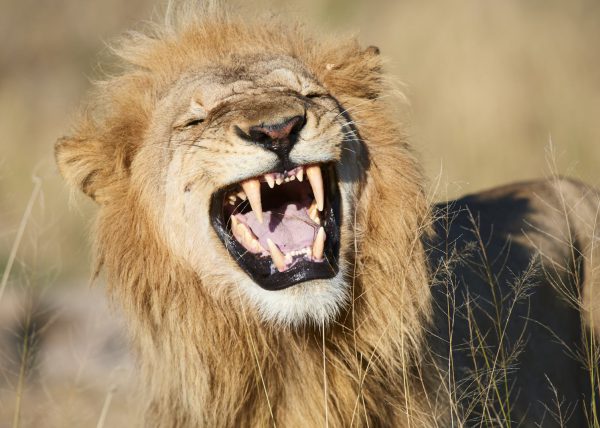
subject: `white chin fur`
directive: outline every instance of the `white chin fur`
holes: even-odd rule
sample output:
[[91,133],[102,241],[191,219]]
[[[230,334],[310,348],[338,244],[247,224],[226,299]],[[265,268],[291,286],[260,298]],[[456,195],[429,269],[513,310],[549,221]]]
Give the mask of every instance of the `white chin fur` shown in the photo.
[[349,298],[348,285],[343,279],[342,270],[334,278],[327,280],[315,280],[298,284],[283,290],[273,291],[266,290],[251,281],[243,281],[242,290],[259,313],[263,321],[285,327],[296,327],[309,324],[318,326],[326,324],[335,318],[346,304]]

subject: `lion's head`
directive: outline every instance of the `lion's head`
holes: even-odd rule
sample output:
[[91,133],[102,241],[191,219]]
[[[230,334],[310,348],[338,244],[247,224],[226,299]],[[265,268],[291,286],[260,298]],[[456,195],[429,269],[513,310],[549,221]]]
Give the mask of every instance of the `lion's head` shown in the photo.
[[[353,41],[327,46],[302,37],[295,28],[251,26],[221,18],[207,22],[181,25],[177,33],[132,37],[119,53],[131,65],[123,74],[101,84],[92,104],[93,109],[80,122],[74,136],[61,140],[55,147],[59,166],[66,179],[100,203],[102,210],[138,210],[173,259],[195,272],[209,294],[240,293],[251,301],[264,320],[295,324],[332,319],[348,302],[357,239],[364,225],[357,224],[357,205],[367,183],[369,171],[369,142],[365,137],[374,131],[385,145],[400,137],[397,130],[381,116],[380,96],[383,86],[377,48],[362,49]],[[410,179],[415,173],[411,158],[398,140],[394,158],[382,161],[406,163],[409,167],[403,174]],[[100,240],[125,241],[123,236],[101,236]],[[396,217],[403,213],[390,211],[384,217]],[[135,228],[122,232],[134,235],[138,232]],[[411,197],[419,190],[410,187]],[[407,190],[400,187],[395,191],[401,194]],[[126,251],[147,251],[140,247]],[[147,254],[148,263],[152,263],[152,254]],[[384,183],[393,189],[397,183]]]

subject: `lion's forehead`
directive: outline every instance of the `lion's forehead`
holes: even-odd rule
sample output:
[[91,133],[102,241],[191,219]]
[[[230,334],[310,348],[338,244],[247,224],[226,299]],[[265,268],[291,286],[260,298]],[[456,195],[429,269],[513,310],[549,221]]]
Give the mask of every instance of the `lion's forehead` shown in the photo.
[[281,56],[282,57],[264,58],[247,57],[231,59],[228,64],[211,67],[190,76],[188,80],[193,82],[193,88],[188,95],[208,109],[213,108],[229,98],[242,94],[253,95],[259,95],[265,91],[288,90],[304,93],[316,87],[320,87],[319,83],[301,63],[293,58]]

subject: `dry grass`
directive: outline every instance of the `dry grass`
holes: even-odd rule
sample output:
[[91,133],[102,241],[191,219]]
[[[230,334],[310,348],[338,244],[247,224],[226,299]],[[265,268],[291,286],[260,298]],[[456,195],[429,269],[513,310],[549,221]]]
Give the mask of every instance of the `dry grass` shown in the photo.
[[[423,2],[415,0],[391,1],[308,0],[286,5],[282,0],[255,0],[253,7],[289,11],[316,29],[357,30],[364,45],[377,44],[388,59],[388,70],[404,82],[411,105],[402,107],[399,119],[407,123],[414,143],[433,182],[440,180],[444,185],[436,187],[436,197],[447,197],[501,183],[558,172],[578,177],[594,185],[600,184],[597,170],[600,159],[600,50],[600,4],[594,0],[501,1],[461,0]],[[19,2],[3,2],[0,6],[0,117],[0,267],[3,277],[0,287],[0,307],[20,307],[20,314],[0,310],[0,345],[16,336],[23,339],[17,354],[9,355],[10,346],[0,346],[0,427],[21,426],[89,426],[130,426],[131,414],[125,386],[115,391],[110,364],[99,366],[88,359],[58,353],[50,361],[36,352],[50,352],[32,324],[60,320],[61,316],[46,318],[45,313],[64,314],[79,303],[69,298],[74,288],[83,289],[88,277],[90,264],[86,232],[93,209],[92,203],[77,203],[75,213],[52,161],[53,141],[68,129],[71,116],[89,85],[89,79],[99,75],[98,54],[105,55],[105,42],[144,19],[155,16],[158,3],[149,0],[89,2],[65,1],[55,4],[27,0]],[[484,356],[486,378],[480,378],[474,394],[491,401],[501,394],[503,371],[509,369],[513,351],[500,348]],[[77,348],[85,336],[71,333],[81,320],[48,328],[59,338],[57,347]],[[555,144],[557,163],[549,173],[544,155],[550,136]],[[503,417],[493,412],[508,411],[508,404],[489,408],[488,420]],[[38,303],[48,298],[62,302],[58,312]],[[566,416],[557,397],[556,419]],[[473,330],[474,353],[479,351],[476,325]],[[31,181],[32,174],[42,179],[38,195],[36,184]],[[58,370],[76,360],[75,370]],[[100,327],[106,324],[106,314],[95,320]],[[29,310],[14,302],[32,301]],[[596,343],[587,357],[597,359]],[[515,281],[515,287],[527,287],[527,281]],[[31,197],[31,213],[25,214]],[[502,323],[499,319],[498,334],[502,334]],[[92,337],[103,336],[95,329]],[[113,362],[125,357],[111,356]]]

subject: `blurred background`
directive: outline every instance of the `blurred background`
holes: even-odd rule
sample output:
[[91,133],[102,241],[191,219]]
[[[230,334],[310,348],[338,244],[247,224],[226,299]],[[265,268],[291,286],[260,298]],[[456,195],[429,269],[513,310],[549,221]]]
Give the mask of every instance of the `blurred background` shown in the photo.
[[[105,427],[135,426],[138,403],[132,391],[131,361],[117,309],[109,310],[100,284],[90,289],[91,255],[87,235],[95,211],[92,203],[69,192],[58,177],[53,161],[53,142],[69,130],[70,122],[92,80],[102,76],[102,65],[109,58],[107,44],[128,29],[139,28],[141,22],[159,18],[164,5],[158,0],[106,0],[99,2],[28,0],[4,0],[0,1],[0,241],[0,428],[17,426],[38,427]],[[442,199],[512,181],[563,173],[600,186],[600,3],[596,0],[433,0],[306,0],[293,2],[280,0],[233,1],[245,12],[272,12],[305,22],[310,29],[324,34],[356,34],[364,45],[378,45],[386,59],[386,69],[403,87],[410,103],[399,108],[398,119],[405,123],[413,145],[425,166],[433,199]]]

